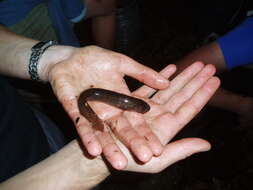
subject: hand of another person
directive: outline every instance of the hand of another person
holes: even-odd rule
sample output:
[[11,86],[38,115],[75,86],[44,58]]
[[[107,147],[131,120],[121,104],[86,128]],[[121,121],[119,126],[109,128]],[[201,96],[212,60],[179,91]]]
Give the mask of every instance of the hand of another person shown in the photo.
[[[74,49],[71,55],[66,59],[52,66],[49,70],[48,77],[54,92],[61,103],[75,124],[78,133],[84,145],[89,153],[94,156],[100,155],[102,151],[113,166],[118,169],[122,169],[127,165],[127,161],[125,157],[121,152],[110,136],[106,138],[107,145],[102,148],[100,143],[95,134],[93,129],[88,121],[82,116],[80,114],[77,104],[77,100],[81,92],[90,88],[102,88],[130,95],[130,92],[123,78],[126,75],[136,79],[153,88],[160,89],[164,89],[169,86],[169,81],[156,72],[148,68],[121,54],[93,46],[89,47]],[[135,131],[131,124],[132,117],[122,115],[122,110],[113,107],[102,103],[94,102],[88,102],[102,120],[121,120],[122,125],[126,126],[131,133],[135,137],[131,142],[127,141],[124,141],[125,145],[131,150],[140,161],[147,162],[154,155],[160,155],[162,151],[163,147],[159,140],[152,132],[146,124],[142,114],[137,114],[136,118],[142,121],[142,124],[148,132],[149,141]],[[119,138],[124,139],[130,138],[128,133],[119,133]],[[168,72],[173,72],[176,67],[172,67]],[[116,149],[120,154],[113,154]]]
[[[170,87],[165,90],[158,91],[152,98],[148,99],[156,91],[145,85],[133,93],[137,96],[142,98],[150,104],[151,110],[145,114],[145,119],[152,130],[159,138],[159,139],[165,147],[163,153],[159,156],[153,156],[151,160],[143,165],[137,162],[127,148],[118,141],[117,142],[121,149],[127,157],[128,161],[128,164],[125,170],[138,172],[155,173],[164,169],[170,165],[191,155],[198,152],[206,151],[210,149],[210,144],[205,140],[197,138],[187,138],[175,141],[176,142],[170,142],[175,135],[200,112],[200,111],[212,96],[219,86],[220,82],[218,78],[213,76],[215,72],[214,66],[210,65],[204,66],[201,62],[196,62],[190,66],[172,80],[170,84]],[[108,141],[105,139],[110,135],[108,134],[98,132],[103,146],[107,146]],[[120,125],[120,121],[116,124],[111,122],[111,127],[113,131],[113,135],[119,133],[118,129],[113,125]],[[141,127],[139,131],[144,134],[146,129]],[[166,68],[162,73],[166,76]],[[125,131],[124,127],[119,129],[120,130]]]
[[[127,147],[123,145],[120,141],[115,140],[128,159],[128,165],[124,170],[149,173],[156,173],[161,171],[176,162],[198,152],[206,151],[210,149],[210,144],[204,140],[196,138],[190,138],[179,140],[174,142],[170,142],[173,137],[200,111],[217,89],[219,85],[219,80],[213,76],[215,70],[213,66],[209,65],[204,67],[202,63],[195,63],[172,80],[171,85],[167,90],[159,91],[151,98],[147,99],[156,91],[146,86],[145,86],[133,93],[137,96],[142,96],[144,100],[148,101],[151,106],[150,112],[146,113],[145,117],[152,130],[159,138],[165,147],[163,153],[159,156],[153,156],[149,162],[144,164],[137,162]],[[8,190],[17,189],[45,189],[45,187],[50,189],[54,188],[61,189],[89,189],[95,186],[105,179],[110,174],[108,167],[107,162],[100,157],[92,158],[86,154],[86,149],[82,150],[83,146],[76,140],[74,140],[59,151],[53,155],[32,167],[0,184],[0,188]],[[99,132],[98,136],[102,143],[103,148],[108,143],[107,139],[109,134]],[[167,77],[166,69],[161,72]],[[117,130],[113,125],[112,129]],[[145,131],[145,128],[140,129]]]

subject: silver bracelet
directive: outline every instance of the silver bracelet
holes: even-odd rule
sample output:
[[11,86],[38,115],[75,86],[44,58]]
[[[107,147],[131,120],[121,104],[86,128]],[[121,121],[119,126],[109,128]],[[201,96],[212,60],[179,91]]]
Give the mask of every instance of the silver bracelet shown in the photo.
[[39,76],[38,73],[38,63],[40,58],[47,48],[48,48],[54,45],[57,45],[57,42],[52,40],[49,41],[41,42],[40,42],[34,45],[31,49],[32,52],[30,57],[28,69],[29,73],[31,79],[37,81],[41,81]]

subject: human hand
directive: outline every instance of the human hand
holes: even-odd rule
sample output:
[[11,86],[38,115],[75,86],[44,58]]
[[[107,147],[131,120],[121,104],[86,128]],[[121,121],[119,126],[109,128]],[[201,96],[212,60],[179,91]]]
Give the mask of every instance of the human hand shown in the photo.
[[[142,87],[133,93],[134,95],[143,97],[151,106],[151,110],[145,114],[145,118],[152,130],[159,138],[159,139],[165,147],[163,153],[159,156],[153,156],[151,160],[145,164],[141,164],[136,160],[125,146],[118,141],[117,142],[121,149],[127,157],[128,161],[128,165],[124,170],[139,172],[154,173],[159,172],[170,165],[191,155],[198,152],[206,151],[210,149],[210,144],[205,140],[197,138],[188,138],[169,143],[174,136],[198,113],[212,96],[219,86],[220,82],[218,78],[213,76],[215,72],[214,66],[210,65],[204,66],[201,62],[197,62],[185,69],[185,70],[171,81],[170,87],[165,90],[161,90],[148,100],[147,99],[156,91],[146,86]],[[103,145],[107,145],[104,139],[104,133],[98,132]],[[113,122],[111,127],[114,134],[118,133],[115,128]],[[138,131],[145,133],[145,128],[142,128]],[[164,71],[163,75],[167,75]],[[119,130],[125,130],[123,128]]]
[[[154,157],[147,163],[138,163],[130,152],[128,148],[119,141],[117,142],[121,149],[128,159],[128,165],[124,170],[149,173],[156,173],[166,168],[175,162],[185,158],[190,155],[197,152],[206,151],[210,149],[209,143],[203,140],[195,138],[184,139],[168,143],[176,134],[184,126],[196,115],[207,102],[219,86],[219,80],[213,76],[215,68],[209,65],[204,67],[202,63],[195,63],[171,81],[170,88],[159,92],[151,98],[147,99],[156,91],[146,86],[145,86],[133,93],[137,96],[142,96],[144,100],[149,101],[151,108],[150,112],[145,114],[145,118],[152,129],[166,147],[160,156]],[[84,151],[82,145],[76,140],[74,140],[59,151],[53,155],[39,163],[3,183],[0,184],[0,189],[12,190],[13,189],[45,189],[45,187],[51,189],[90,189],[105,179],[110,173],[105,160],[100,157],[92,158],[86,154],[86,148]],[[107,140],[103,138],[104,133],[98,131],[98,136],[102,143],[107,143]],[[166,76],[170,76],[164,69],[162,73]],[[43,168],[43,172],[39,171]],[[112,129],[117,129],[112,126]]]
[[[153,88],[162,89],[168,87],[168,81],[163,77],[154,71],[146,67],[123,55],[94,46],[78,49],[74,49],[73,53],[66,59],[52,66],[49,70],[48,77],[54,92],[61,103],[75,124],[78,133],[89,154],[96,156],[102,153],[107,157],[109,162],[117,169],[121,169],[125,167],[127,163],[125,156],[121,152],[110,136],[106,136],[105,140],[107,145],[102,148],[99,141],[94,133],[94,130],[86,119],[81,116],[77,104],[77,98],[82,91],[92,87],[108,89],[114,91],[130,95],[129,90],[123,78],[126,75],[134,78]],[[153,155],[160,155],[163,147],[156,137],[146,125],[146,131],[149,131],[149,135],[150,141],[148,142],[132,128],[130,123],[131,117],[121,115],[122,111],[102,103],[94,102],[89,103],[102,120],[122,120],[122,126],[126,126],[131,133],[135,135],[135,139],[132,142],[124,141],[125,145],[135,154],[138,159],[144,162],[148,161]],[[129,134],[123,133],[118,134],[121,139],[125,139],[129,138]],[[140,113],[137,117],[145,123],[143,116]],[[118,150],[118,154],[114,153]],[[170,72],[173,72],[173,68]]]

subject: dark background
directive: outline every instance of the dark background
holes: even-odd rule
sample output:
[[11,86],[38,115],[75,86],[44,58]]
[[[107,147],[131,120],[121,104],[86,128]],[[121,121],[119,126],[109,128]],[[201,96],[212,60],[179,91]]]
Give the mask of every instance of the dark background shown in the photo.
[[[207,153],[202,153],[175,164],[159,174],[150,175],[144,174],[128,173],[116,172],[103,183],[100,185],[101,189],[115,190],[134,189],[139,190],[143,189],[147,190],[151,189],[160,190],[170,189],[183,190],[247,190],[253,189],[253,169],[252,165],[253,151],[253,131],[249,122],[247,127],[241,126],[236,114],[215,108],[207,107],[175,138],[190,137],[201,137],[211,142],[212,146],[212,150]],[[222,35],[230,30],[238,24],[244,19],[245,11],[245,2],[236,0],[229,1],[223,0],[204,1],[199,0],[191,1],[178,0],[158,1],[143,0],[138,2],[140,17],[135,21],[139,23],[136,34],[140,38],[129,38],[136,42],[129,42],[129,44],[133,43],[124,53],[153,68],[159,70],[169,63],[173,63],[194,49],[212,40],[207,38],[210,33],[215,32],[220,35]],[[221,74],[222,86],[227,89],[249,96],[253,95],[251,83],[252,79],[253,70],[243,67]],[[129,80],[129,84],[133,89],[137,87],[136,82]]]
[[[213,40],[207,37],[214,32],[219,35],[222,35],[230,30],[240,23],[244,18],[246,5],[244,0],[214,0],[210,1],[196,0],[167,0],[162,1],[140,0],[123,0],[134,2],[131,6],[118,10],[118,20],[117,51],[124,53],[140,62],[153,68],[158,71],[170,63],[174,63],[191,51]],[[223,110],[207,106],[175,139],[185,137],[201,137],[211,142],[212,146],[212,150],[208,152],[195,155],[171,166],[161,173],[152,175],[123,172],[116,172],[98,187],[105,190],[126,190],[130,189],[137,190],[163,190],[167,189],[188,190],[251,190],[253,183],[253,164],[252,160],[253,156],[253,132],[251,123],[247,123],[247,127],[243,126],[239,123],[237,115]],[[40,86],[40,94],[48,96],[48,101],[41,102],[35,97],[34,102],[50,116],[63,130],[68,140],[72,139],[76,136],[72,123],[61,107],[54,98],[53,94],[48,93],[48,85],[44,89]],[[224,88],[249,96],[253,96],[251,81],[253,72],[248,68],[242,67],[223,73],[220,77]],[[76,31],[83,46],[93,44],[90,28],[90,22],[86,21],[76,26]],[[137,88],[140,84],[132,79],[126,78],[131,89]],[[29,98],[29,103],[34,103]]]

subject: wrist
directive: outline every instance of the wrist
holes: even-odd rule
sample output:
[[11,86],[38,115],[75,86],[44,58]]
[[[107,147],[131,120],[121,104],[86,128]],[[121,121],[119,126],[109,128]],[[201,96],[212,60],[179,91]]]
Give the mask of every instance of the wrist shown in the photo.
[[73,173],[76,178],[76,179],[72,181],[74,182],[74,186],[84,190],[89,189],[94,187],[100,183],[111,174],[107,166],[104,161],[100,156],[93,158],[92,158],[85,152],[83,150],[78,142],[79,141],[74,141],[70,143],[71,148],[72,156],[75,155],[74,157],[76,157],[75,163],[73,163],[73,168],[72,166]]
[[58,63],[66,59],[71,56],[71,55],[75,49],[76,48],[69,46],[55,45],[50,47],[44,52],[39,61],[38,68],[38,74],[40,78],[41,81],[48,82],[49,80],[49,73],[53,66]]
[[0,188],[4,190],[12,190],[17,189],[24,190],[29,190],[60,189],[83,190],[87,190],[95,186],[105,179],[110,173],[102,159],[96,158],[91,159],[83,152],[81,147],[78,141],[74,140],[59,151],[48,158],[28,169],[0,184]]

